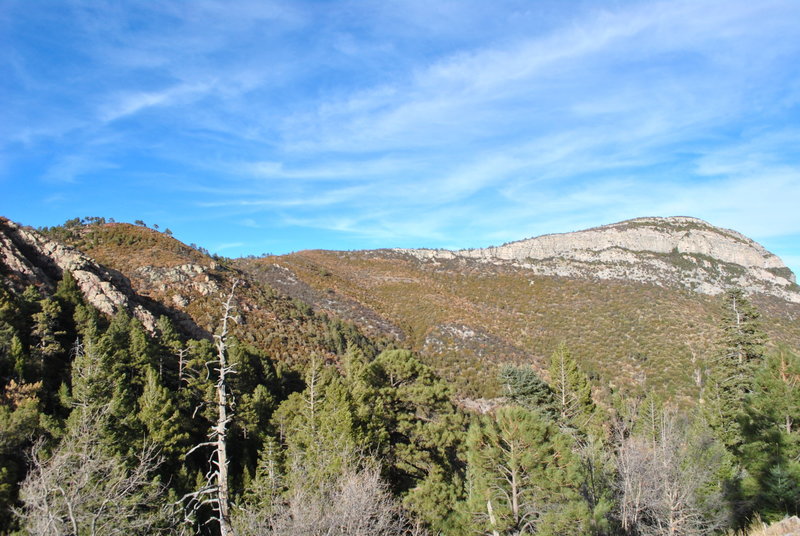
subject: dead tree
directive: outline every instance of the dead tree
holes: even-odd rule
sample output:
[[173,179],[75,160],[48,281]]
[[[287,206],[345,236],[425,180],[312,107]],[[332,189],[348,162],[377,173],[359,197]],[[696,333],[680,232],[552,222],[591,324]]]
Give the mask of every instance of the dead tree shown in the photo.
[[220,332],[214,335],[214,340],[217,356],[210,364],[216,374],[215,390],[216,394],[217,418],[209,433],[208,441],[197,445],[188,452],[187,456],[194,451],[203,447],[213,447],[209,462],[209,470],[206,475],[206,482],[204,487],[184,497],[189,511],[194,512],[202,505],[211,505],[217,513],[213,519],[219,523],[220,536],[231,536],[235,534],[231,525],[227,446],[229,426],[233,416],[232,404],[229,399],[228,377],[236,372],[233,366],[228,363],[227,340],[229,333],[229,322],[237,320],[233,317],[235,288],[239,283],[238,279],[233,285],[226,301],[222,303],[222,322]]
[[723,462],[721,446],[715,446],[711,437],[699,431],[693,437],[688,421],[674,414],[667,413],[659,416],[655,437],[632,436],[621,439],[617,454],[620,518],[624,533],[645,536],[669,536],[678,534],[686,536],[709,536],[725,526],[725,514],[722,490],[717,474]]
[[145,446],[129,464],[108,452],[97,434],[107,416],[108,408],[92,409],[78,408],[78,420],[47,457],[44,441],[40,439],[34,445],[30,454],[30,470],[20,489],[21,508],[15,511],[26,533],[41,535],[131,536],[171,533],[174,526],[172,512],[161,504],[165,488],[151,479],[161,463],[155,446]]

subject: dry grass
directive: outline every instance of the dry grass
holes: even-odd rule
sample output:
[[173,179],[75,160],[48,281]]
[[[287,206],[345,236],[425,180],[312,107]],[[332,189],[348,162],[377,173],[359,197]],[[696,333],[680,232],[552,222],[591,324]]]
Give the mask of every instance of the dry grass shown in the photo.
[[[276,292],[233,267],[224,259],[215,259],[164,234],[142,226],[114,223],[110,224],[85,226],[67,236],[69,243],[85,252],[100,263],[125,275],[136,292],[163,304],[172,311],[174,320],[186,314],[202,329],[210,333],[218,327],[220,320],[220,297],[228,294],[235,280],[242,281],[236,293],[238,321],[232,332],[238,339],[260,350],[273,359],[294,365],[305,363],[314,356],[324,359],[333,359],[340,350],[335,343],[335,328],[325,316],[314,313],[310,308]],[[200,272],[186,271],[187,276],[166,282],[158,280],[158,273],[185,265],[197,265],[201,267]],[[156,277],[145,272],[155,270]]]
[[796,515],[768,525],[757,518],[745,531],[744,535],[729,533],[729,536],[800,536],[800,519]]

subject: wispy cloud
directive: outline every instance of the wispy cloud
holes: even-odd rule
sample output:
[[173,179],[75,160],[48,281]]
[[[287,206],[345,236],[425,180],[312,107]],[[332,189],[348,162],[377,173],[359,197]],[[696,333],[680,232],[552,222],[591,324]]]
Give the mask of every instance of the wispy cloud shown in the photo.
[[135,92],[118,95],[112,98],[112,102],[101,107],[99,114],[102,121],[107,122],[116,120],[136,113],[147,108],[172,105],[179,101],[190,100],[206,93],[214,86],[210,84],[182,84],[161,91],[151,92]]
[[230,243],[225,243],[219,244],[212,249],[217,252],[233,249],[240,248],[246,244],[242,242],[232,242]]
[[58,183],[72,183],[82,176],[102,170],[113,169],[117,167],[117,164],[99,159],[96,155],[86,154],[73,154],[62,157],[56,160],[42,176],[43,180],[47,182]]
[[[0,64],[9,75],[0,86],[6,107],[0,131],[3,176],[15,205],[41,207],[42,194],[26,191],[62,187],[72,199],[86,200],[86,213],[128,211],[130,204],[198,226],[190,241],[228,244],[216,234],[234,225],[245,244],[270,234],[272,250],[292,250],[293,236],[321,237],[319,247],[385,244],[474,246],[648,214],[690,214],[767,239],[800,235],[800,222],[791,201],[798,198],[800,91],[800,4],[778,0],[696,0],[620,2],[438,2],[399,0],[381,3],[242,0],[234,10],[228,2],[205,0],[189,8],[177,4],[68,2],[44,11],[13,1],[2,21]],[[114,165],[116,187],[102,177]],[[118,201],[108,190],[113,187],[126,190]]]

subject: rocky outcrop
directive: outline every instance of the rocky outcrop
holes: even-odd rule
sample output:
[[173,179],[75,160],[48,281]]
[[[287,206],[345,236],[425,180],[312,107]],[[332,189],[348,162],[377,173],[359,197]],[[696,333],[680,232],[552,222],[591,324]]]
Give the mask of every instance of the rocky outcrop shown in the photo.
[[139,282],[144,288],[164,293],[171,289],[180,288],[182,292],[190,292],[205,296],[213,294],[218,294],[222,291],[219,284],[212,276],[212,271],[218,269],[218,265],[214,263],[210,266],[191,263],[182,265],[170,267],[143,266],[135,270],[131,277]]
[[530,357],[523,350],[512,345],[480,328],[462,324],[442,324],[432,328],[427,334],[423,343],[422,351],[428,355],[438,355],[449,354],[468,355],[483,359],[492,356],[498,356],[505,361],[520,361]]
[[0,271],[12,285],[20,288],[32,284],[43,286],[49,291],[54,290],[64,271],[70,271],[87,301],[103,313],[111,315],[123,310],[135,316],[150,332],[155,329],[155,316],[137,301],[136,296],[127,278],[96,263],[90,258],[76,249],[46,238],[32,229],[20,226],[6,219],[0,218]]
[[794,275],[779,258],[754,241],[735,231],[715,227],[700,219],[685,217],[641,218],[572,233],[546,235],[494,247],[454,251],[422,249],[396,250],[426,261],[460,259],[491,263],[510,263],[528,268],[541,275],[624,280],[687,288],[705,294],[718,294],[733,286],[739,287],[751,293],[760,293],[775,296],[794,303],[800,303],[800,290],[797,286]]

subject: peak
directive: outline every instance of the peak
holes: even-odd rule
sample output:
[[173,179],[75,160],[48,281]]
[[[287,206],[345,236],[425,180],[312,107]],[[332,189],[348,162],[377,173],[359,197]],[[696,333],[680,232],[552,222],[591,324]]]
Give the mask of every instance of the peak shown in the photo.
[[716,226],[703,219],[687,216],[670,216],[668,217],[640,217],[587,229],[584,231],[611,230],[632,230],[644,228],[656,229],[665,232],[675,232],[706,231],[713,232],[738,239],[747,239],[743,235],[733,230]]
[[498,247],[450,252],[412,249],[409,253],[421,258],[462,258],[494,263],[509,263],[528,268],[539,274],[598,279],[631,280],[665,286],[683,287],[706,294],[718,294],[734,286],[800,303],[800,296],[793,274],[780,259],[756,242],[733,230],[717,227],[701,219],[687,216],[642,217],[575,232],[545,235],[513,242]]

